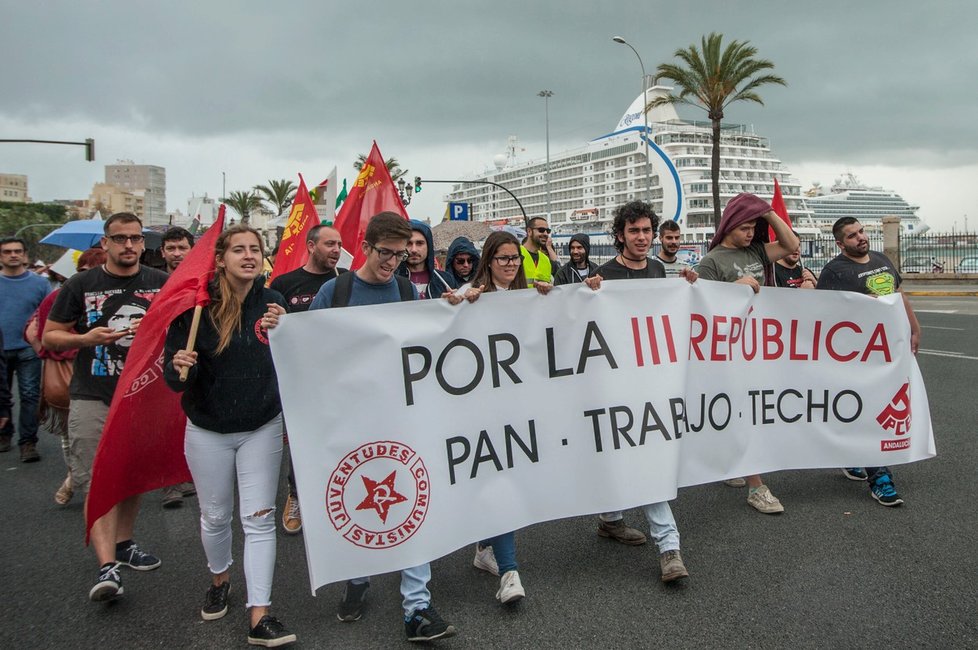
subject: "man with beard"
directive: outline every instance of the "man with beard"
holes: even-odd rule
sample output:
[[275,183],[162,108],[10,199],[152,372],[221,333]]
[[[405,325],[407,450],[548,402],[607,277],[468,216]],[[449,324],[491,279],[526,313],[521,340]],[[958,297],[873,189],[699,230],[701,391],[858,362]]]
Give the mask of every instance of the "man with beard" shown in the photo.
[[[348,271],[337,267],[342,245],[340,233],[331,226],[317,225],[310,229],[305,237],[308,257],[304,266],[277,277],[272,282],[270,288],[284,296],[289,313],[306,312],[324,283]],[[294,471],[290,454],[288,480],[289,490],[282,516],[283,529],[289,534],[296,534],[302,531],[302,520],[296,488]]]
[[[661,261],[648,257],[659,221],[650,204],[640,201],[634,201],[618,207],[614,213],[611,234],[619,254],[596,270],[595,276],[605,280],[660,278],[667,277]],[[669,583],[689,576],[680,553],[680,537],[675,520],[668,501],[645,505],[643,508],[658,549],[662,581]],[[641,532],[626,525],[623,519],[623,512],[602,513],[599,517],[598,535],[629,545],[640,545],[646,543],[646,536]],[[690,269],[683,269],[678,275],[693,283],[698,275]]]
[[[144,245],[141,220],[131,213],[115,213],[106,220],[101,245],[107,256],[105,264],[76,275],[68,280],[59,293],[46,323],[43,338],[44,347],[55,350],[78,349],[71,382],[68,430],[70,445],[70,468],[74,490],[87,494],[95,455],[128,349],[123,339],[134,337],[141,321],[127,296],[147,302],[153,299],[167,279],[166,273],[138,264]],[[92,601],[111,600],[123,594],[119,566],[125,566],[141,572],[159,568],[161,560],[141,550],[132,539],[135,520],[138,514],[140,496],[136,495],[123,500],[91,526],[91,540],[100,565],[98,579],[88,594]],[[124,318],[111,311],[112,304],[126,313]],[[106,353],[112,351],[111,363],[106,363]]]
[[[815,289],[817,281],[813,274],[801,264],[800,244],[791,254],[777,261],[774,268],[775,274],[775,287]],[[798,237],[797,233],[793,231],[794,236]]]
[[542,217],[535,217],[528,220],[526,237],[522,243],[521,250],[523,270],[526,276],[528,287],[534,287],[538,282],[545,285],[544,293],[552,286],[554,273],[558,270],[560,265],[558,257],[552,246],[550,238],[551,230],[546,219]]
[[432,233],[429,225],[417,220],[410,220],[409,224],[412,232],[407,248],[409,257],[397,267],[396,274],[400,276],[409,278],[418,292],[420,299],[440,298],[442,294],[454,288],[450,280],[436,269]]
[[594,275],[597,269],[597,265],[589,260],[590,248],[590,239],[588,235],[583,233],[578,233],[571,236],[569,246],[569,252],[570,262],[560,268],[554,276],[554,284],[559,285],[579,283]]
[[[869,249],[869,241],[860,222],[852,217],[842,217],[833,225],[833,235],[842,253],[824,266],[818,280],[816,289],[851,291],[875,297],[900,292],[910,326],[911,334],[910,344],[913,354],[917,354],[921,332],[921,328],[907,297],[900,288],[902,281],[900,274],[892,263],[884,254]],[[893,507],[903,503],[893,484],[892,475],[887,467],[868,467],[864,468],[849,468],[842,470],[846,477],[856,481],[868,481],[871,495],[881,505]]]
[[677,277],[683,269],[688,268],[689,265],[677,258],[677,254],[680,248],[681,236],[681,227],[676,221],[666,220],[661,223],[658,232],[660,243],[660,249],[656,257],[662,264],[666,272],[667,277]]

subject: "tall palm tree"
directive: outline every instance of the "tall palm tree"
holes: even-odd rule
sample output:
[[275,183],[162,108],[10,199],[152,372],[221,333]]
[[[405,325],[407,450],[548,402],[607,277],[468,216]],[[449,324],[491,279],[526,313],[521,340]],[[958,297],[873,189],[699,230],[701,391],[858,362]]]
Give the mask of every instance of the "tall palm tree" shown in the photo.
[[[393,182],[397,182],[401,178],[407,174],[409,170],[405,169],[401,169],[399,161],[394,157],[390,157],[384,162],[391,176]],[[357,159],[352,166],[359,172],[365,163],[367,158],[367,154],[358,154]]]
[[253,190],[259,194],[261,199],[269,204],[270,210],[276,215],[280,215],[286,208],[292,204],[298,187],[290,180],[283,179],[281,180],[269,180],[267,184],[263,185],[256,185]]
[[253,191],[232,191],[229,196],[222,199],[222,202],[229,206],[239,214],[241,218],[241,223],[245,224],[249,223],[251,210],[259,210],[263,207],[260,197]]
[[688,48],[675,50],[674,56],[680,60],[678,64],[664,63],[657,67],[657,77],[671,80],[680,90],[679,95],[671,94],[654,99],[647,106],[646,111],[664,104],[687,104],[705,109],[712,124],[712,157],[711,168],[714,220],[714,227],[718,227],[721,216],[719,181],[720,169],[720,130],[725,108],[734,101],[749,101],[764,105],[762,99],[755,91],[758,87],[768,84],[788,85],[782,77],[761,72],[775,68],[770,60],[755,58],[758,50],[746,41],[733,40],[725,47],[721,46],[723,35],[715,32],[701,38],[701,48],[692,43]]

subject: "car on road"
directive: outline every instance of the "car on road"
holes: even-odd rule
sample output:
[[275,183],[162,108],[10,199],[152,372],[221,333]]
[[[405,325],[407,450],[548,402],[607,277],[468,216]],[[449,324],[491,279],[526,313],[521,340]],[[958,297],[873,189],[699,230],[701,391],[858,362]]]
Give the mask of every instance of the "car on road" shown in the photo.
[[962,258],[956,268],[956,273],[978,273],[978,256],[969,256]]

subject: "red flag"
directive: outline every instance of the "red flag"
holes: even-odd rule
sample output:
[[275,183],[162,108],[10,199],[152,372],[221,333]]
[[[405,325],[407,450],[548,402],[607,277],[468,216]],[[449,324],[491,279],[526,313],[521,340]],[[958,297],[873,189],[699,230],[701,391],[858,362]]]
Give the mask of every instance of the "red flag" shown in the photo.
[[408,216],[377,145],[374,140],[372,148],[354,184],[335,219],[334,227],[340,232],[344,248],[353,256],[352,270],[360,269],[365,259],[361,246],[367,224],[372,217],[381,212],[388,211],[396,213],[408,220]]
[[269,277],[269,283],[277,277],[301,267],[307,260],[308,252],[305,242],[306,235],[310,229],[320,223],[318,215],[301,174],[299,174],[300,181],[278,250],[273,269]]
[[214,252],[216,240],[223,229],[225,208],[222,203],[217,219],[170,277],[151,303],[130,349],[110,407],[100,443],[94,460],[90,490],[86,506],[86,544],[92,524],[122,500],[141,493],[191,480],[183,451],[186,418],[180,404],[180,396],[167,386],[162,377],[163,351],[167,328],[174,319],[197,304],[206,304],[209,300],[206,288],[215,268]]
[[[774,181],[774,194],[771,203],[772,210],[791,228],[792,223],[783,198],[778,180],[775,176]],[[768,241],[776,241],[776,235],[773,229],[769,225],[768,230]]]

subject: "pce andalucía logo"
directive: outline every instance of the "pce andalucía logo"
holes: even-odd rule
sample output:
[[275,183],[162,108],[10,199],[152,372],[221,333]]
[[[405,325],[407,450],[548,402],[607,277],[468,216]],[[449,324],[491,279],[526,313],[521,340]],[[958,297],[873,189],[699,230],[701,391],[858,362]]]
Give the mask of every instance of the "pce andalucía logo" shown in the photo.
[[877,421],[883,429],[887,431],[892,430],[893,435],[899,438],[895,440],[891,439],[881,441],[881,451],[892,451],[909,448],[910,444],[910,436],[904,437],[909,433],[911,422],[910,382],[905,382],[877,417]]
[[423,460],[409,446],[393,441],[378,441],[365,444],[346,455],[335,468],[326,487],[326,505],[328,517],[336,530],[348,541],[363,548],[380,549],[392,547],[404,542],[416,533],[424,521],[429,506],[430,482]]

